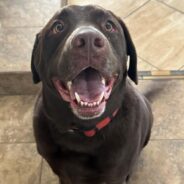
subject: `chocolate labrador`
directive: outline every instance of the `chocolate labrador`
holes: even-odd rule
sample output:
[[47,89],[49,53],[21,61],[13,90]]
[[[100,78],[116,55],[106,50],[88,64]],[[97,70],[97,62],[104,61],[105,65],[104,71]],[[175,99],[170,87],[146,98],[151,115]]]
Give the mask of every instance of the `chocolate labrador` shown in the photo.
[[[150,106],[148,102],[131,84],[130,79],[137,84],[137,58],[135,48],[128,31],[122,20],[109,11],[97,6],[73,6],[65,7],[56,13],[47,24],[37,35],[32,54],[32,60],[31,65],[34,83],[42,82],[42,89],[35,106],[34,117],[34,132],[36,140],[38,152],[46,159],[53,171],[59,178],[61,184],[121,184],[127,181],[132,171],[133,166],[137,160],[141,150],[147,143],[149,139],[152,125],[152,114]],[[127,68],[128,56],[129,58],[129,67]]]

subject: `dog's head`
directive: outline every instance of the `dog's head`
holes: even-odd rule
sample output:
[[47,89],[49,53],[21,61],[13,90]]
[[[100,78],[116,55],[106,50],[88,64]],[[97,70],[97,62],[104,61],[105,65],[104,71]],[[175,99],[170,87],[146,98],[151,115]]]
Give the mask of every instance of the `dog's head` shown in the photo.
[[[70,6],[64,7],[61,11],[57,12],[54,16],[37,36],[35,42],[32,55],[32,60],[31,65],[34,83],[43,82],[43,84],[55,91],[55,93],[61,97],[60,99],[69,102],[74,114],[81,119],[92,119],[100,116],[105,110],[107,102],[117,85],[125,79],[128,73],[129,77],[137,84],[137,61],[136,52],[132,41],[128,31],[124,23],[111,12],[100,7],[91,5],[89,6]],[[130,61],[129,67],[127,70],[127,59],[129,55]]]

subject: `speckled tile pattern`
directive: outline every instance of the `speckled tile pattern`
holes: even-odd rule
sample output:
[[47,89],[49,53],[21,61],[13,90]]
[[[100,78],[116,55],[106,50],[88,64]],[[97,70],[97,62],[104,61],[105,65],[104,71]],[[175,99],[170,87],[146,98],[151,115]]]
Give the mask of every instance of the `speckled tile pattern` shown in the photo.
[[77,4],[82,5],[91,3],[100,5],[104,7],[113,11],[123,19],[127,25],[132,36],[134,42],[137,49],[138,54],[144,61],[144,63],[141,62],[139,68],[142,70],[179,70],[184,63],[183,61],[184,55],[184,23],[183,25],[184,19],[183,13],[184,11],[184,4],[182,0],[152,0],[144,1],[140,0],[134,1],[135,0],[125,1],[103,1],[97,0],[93,1],[83,0],[85,1],[77,0],[68,0],[69,4]]
[[159,2],[155,1],[150,1],[150,2],[133,14],[126,19],[125,20],[134,40],[138,53],[142,58],[157,67],[161,70],[170,70],[174,69],[177,70],[183,65],[184,51],[184,23],[183,25],[184,20],[184,16],[179,12]]
[[0,27],[34,27],[43,26],[58,9],[61,5],[61,1],[57,0],[38,0],[40,1],[34,0],[28,0],[30,1],[24,0],[1,0],[0,3]]
[[41,83],[37,84],[38,85],[33,85],[32,76],[33,75],[29,72],[18,72],[14,73],[10,72],[0,72],[0,95],[34,95],[40,91]]
[[[104,2],[99,0],[69,0],[67,4],[78,4],[82,5],[87,4],[95,4],[103,6],[103,7],[111,10],[124,19],[129,29],[135,43],[139,55],[144,61],[144,65],[141,64],[141,70],[152,70],[156,69],[167,70],[178,70],[183,66],[184,50],[184,23],[184,18],[183,14],[184,10],[184,3],[180,0],[147,0],[113,1],[108,0]],[[0,49],[0,71],[30,71],[30,57],[35,35],[60,7],[62,3],[58,0],[42,0],[38,1],[34,0],[29,1],[23,0],[15,0],[12,4],[11,0],[4,1],[0,1],[0,45],[4,45]],[[150,67],[150,65],[155,67]]]
[[32,127],[32,123],[33,105],[35,100],[35,96],[0,96],[0,143],[13,143],[18,142],[22,143],[29,142],[34,142]]
[[[183,117],[184,111],[184,81],[182,80],[155,81],[145,80],[140,80],[137,88],[150,99],[152,106],[154,117],[154,125],[152,131],[151,140],[148,145],[143,151],[134,171],[129,184],[183,184],[184,178],[184,121]],[[43,160],[40,157],[37,153],[32,132],[32,115],[33,105],[35,101],[35,96],[27,95],[22,96],[0,96],[0,158],[0,183],[4,182],[3,184],[27,184],[58,184],[58,179],[52,172],[47,163]],[[24,175],[19,174],[24,171]]]
[[159,140],[157,141],[153,140],[155,141],[150,141],[149,145],[146,147],[142,153],[138,163],[130,181],[129,184],[182,184],[184,180],[184,147],[184,141],[182,140]]
[[152,132],[152,139],[184,139],[184,106],[184,80],[179,80],[177,81],[173,80],[165,81],[167,80],[159,81],[146,81],[142,80],[144,81],[139,81],[139,83],[138,87],[142,93],[149,95],[152,102],[152,106],[155,119],[154,124],[154,128]]
[[31,54],[35,36],[48,21],[55,13],[55,12],[61,8],[61,0],[29,0],[31,1],[23,0],[13,0],[15,1],[7,0],[1,0],[0,3],[0,46],[1,44],[0,51],[0,72],[5,71],[30,71],[30,66]]
[[149,0],[131,0],[125,1],[113,0],[115,1],[109,0],[104,1],[96,0],[68,0],[68,4],[86,5],[90,4],[97,5],[101,6],[107,9],[111,10],[117,14],[118,16],[125,17],[129,15],[129,14],[145,4]]
[[184,2],[181,0],[159,0],[159,1],[164,3],[169,6],[175,8],[175,9],[180,11],[184,13]]
[[[0,184],[59,184],[57,177],[52,172],[47,163],[41,158],[37,152],[32,129],[32,118],[33,108],[36,96],[34,95],[27,95],[17,96],[23,92],[25,94],[32,94],[39,90],[39,85],[35,89],[31,88],[32,83],[30,73],[25,75],[19,75],[14,82],[9,74],[5,72],[18,71],[30,71],[30,62],[31,52],[34,41],[35,35],[61,6],[61,0],[13,0],[0,0],[0,72],[4,72],[0,75],[2,84],[0,84]],[[183,184],[184,178],[184,84],[184,80],[150,81],[139,81],[138,89],[143,93],[149,96],[152,106],[154,117],[154,125],[152,131],[151,140],[148,145],[143,151],[132,176],[128,184]],[[123,1],[77,0],[69,0],[68,4],[87,4],[91,3],[100,5],[111,10],[124,19],[129,29],[135,43],[138,54],[138,70],[150,70],[167,69],[184,70],[184,64],[183,60],[184,56],[184,5],[183,0],[136,0]],[[2,94],[13,94],[13,90],[17,95],[11,96],[2,96]],[[19,87],[24,84],[23,88]]]
[[184,70],[184,66],[183,65],[180,69],[180,70]]
[[138,58],[138,71],[151,71],[158,70],[158,68],[150,63],[149,63],[143,59],[139,57]]
[[53,173],[51,169],[45,160],[43,158],[42,176],[41,174],[41,184],[59,184],[59,182],[58,177],[54,174]]
[[37,153],[35,148],[35,144],[1,144],[0,142],[0,183],[3,184],[39,184],[40,180],[41,159],[41,158]]
[[41,28],[29,28],[31,27],[24,28],[18,27],[20,28],[6,28],[0,27],[0,46],[1,44],[0,53],[0,70],[1,72],[6,71],[30,71],[31,52],[33,47],[33,44],[35,39],[35,35],[39,32]]

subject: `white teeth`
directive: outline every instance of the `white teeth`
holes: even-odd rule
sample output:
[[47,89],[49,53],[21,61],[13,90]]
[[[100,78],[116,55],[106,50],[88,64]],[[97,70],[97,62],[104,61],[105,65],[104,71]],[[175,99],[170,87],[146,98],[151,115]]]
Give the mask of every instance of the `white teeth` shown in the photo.
[[102,92],[99,98],[98,102],[101,102],[104,96],[104,92]]
[[82,102],[81,101],[80,97],[77,92],[75,92],[75,96],[78,103]]
[[89,107],[93,107],[93,103],[89,103]]
[[71,81],[70,81],[68,82],[67,83],[68,88],[70,91],[72,83]]
[[105,84],[105,80],[102,76],[102,82],[101,80],[102,84],[106,85]]
[[79,94],[77,92],[73,93],[75,94],[75,97],[78,103],[81,107],[85,106],[86,107],[94,107],[99,105],[103,99],[104,95],[104,92],[102,92],[100,96],[98,101],[96,102],[87,102],[81,101]]
[[80,102],[81,106],[84,106],[84,102],[80,101],[82,102]]

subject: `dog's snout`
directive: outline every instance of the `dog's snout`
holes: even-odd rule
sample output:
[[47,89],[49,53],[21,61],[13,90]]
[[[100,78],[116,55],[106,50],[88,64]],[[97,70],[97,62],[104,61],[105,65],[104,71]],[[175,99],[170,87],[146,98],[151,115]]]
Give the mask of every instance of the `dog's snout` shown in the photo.
[[74,37],[72,41],[72,45],[76,48],[92,48],[96,50],[104,47],[105,43],[103,42],[105,42],[103,36],[99,33],[95,31],[91,30],[83,30],[79,32],[74,36]]

